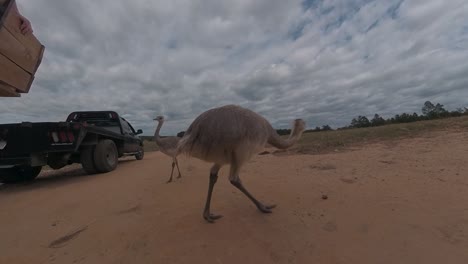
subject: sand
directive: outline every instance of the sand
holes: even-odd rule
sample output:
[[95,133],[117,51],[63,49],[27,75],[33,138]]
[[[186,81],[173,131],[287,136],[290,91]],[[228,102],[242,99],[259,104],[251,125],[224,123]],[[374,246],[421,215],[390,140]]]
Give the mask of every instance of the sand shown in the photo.
[[0,186],[0,263],[244,263],[452,263],[468,263],[468,134],[459,132],[431,133],[424,137],[382,144],[374,144],[342,152],[319,155],[299,155],[292,153],[258,155],[242,169],[241,177],[246,187],[260,200],[278,205],[272,214],[261,214],[240,191],[231,186],[227,178],[227,168],[222,169],[213,195],[212,212],[225,215],[214,224],[205,223],[202,215],[207,189],[210,164],[191,158],[179,158],[183,177],[172,184],[165,184],[170,172],[171,160],[159,152],[148,152],[141,162],[128,157],[120,162],[117,170],[110,173],[86,176],[78,165],[55,171],[44,172],[34,183]]

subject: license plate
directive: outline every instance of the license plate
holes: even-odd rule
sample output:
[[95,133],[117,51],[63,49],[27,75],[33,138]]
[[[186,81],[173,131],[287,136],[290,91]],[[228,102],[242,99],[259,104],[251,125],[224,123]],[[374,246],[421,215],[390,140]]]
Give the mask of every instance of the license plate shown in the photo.
[[2,150],[6,147],[7,143],[6,141],[2,140],[0,140],[0,150]]

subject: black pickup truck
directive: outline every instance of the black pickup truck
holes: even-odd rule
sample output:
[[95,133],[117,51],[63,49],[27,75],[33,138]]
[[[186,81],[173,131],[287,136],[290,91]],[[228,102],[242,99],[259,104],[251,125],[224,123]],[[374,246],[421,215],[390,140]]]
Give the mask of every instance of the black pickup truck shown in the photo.
[[81,112],[71,112],[65,122],[26,122],[11,124],[0,124],[0,183],[7,183],[32,180],[36,178],[43,166],[47,165],[54,169],[58,169],[73,163],[81,163],[84,170],[89,174],[110,172],[116,168],[119,157],[133,155],[139,160],[143,159],[144,153],[142,140],[138,135],[142,133],[141,129],[136,131],[125,119],[113,111],[85,111]]

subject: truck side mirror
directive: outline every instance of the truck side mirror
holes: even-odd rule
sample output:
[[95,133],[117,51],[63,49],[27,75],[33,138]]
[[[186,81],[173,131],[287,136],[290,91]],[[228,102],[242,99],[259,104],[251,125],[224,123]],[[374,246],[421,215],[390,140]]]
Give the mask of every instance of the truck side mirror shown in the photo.
[[143,133],[142,129],[138,129],[136,133],[136,135],[141,134]]

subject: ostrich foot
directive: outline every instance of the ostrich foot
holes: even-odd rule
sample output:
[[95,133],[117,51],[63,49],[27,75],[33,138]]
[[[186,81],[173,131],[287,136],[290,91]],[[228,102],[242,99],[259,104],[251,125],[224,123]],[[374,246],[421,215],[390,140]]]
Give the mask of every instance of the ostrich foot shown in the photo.
[[215,221],[216,220],[224,216],[220,215],[217,215],[209,213],[204,213],[204,215],[203,216],[206,221],[210,223],[214,223]]
[[263,213],[272,213],[272,212],[271,208],[272,209],[276,207],[276,204],[268,205],[259,204],[258,206],[257,206],[259,210]]

